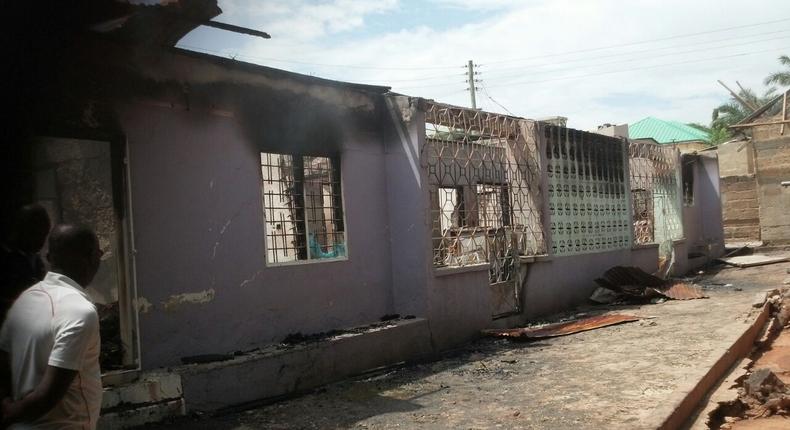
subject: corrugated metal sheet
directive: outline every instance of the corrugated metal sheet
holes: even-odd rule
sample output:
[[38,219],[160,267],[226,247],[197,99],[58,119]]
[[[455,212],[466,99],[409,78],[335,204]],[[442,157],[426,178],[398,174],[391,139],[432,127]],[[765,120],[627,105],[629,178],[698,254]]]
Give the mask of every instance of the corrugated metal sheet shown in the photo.
[[616,266],[606,271],[602,277],[595,280],[600,286],[622,294],[626,298],[637,300],[649,299],[654,297],[661,296],[671,299],[678,300],[700,299],[706,297],[700,288],[688,283],[677,281],[667,281],[649,274],[635,267]]
[[565,322],[546,325],[541,327],[529,328],[530,327],[512,329],[494,330],[484,330],[483,333],[490,336],[517,339],[537,339],[567,335],[599,328],[623,323],[637,321],[640,317],[622,314],[613,314],[609,315],[601,315]]
[[709,134],[703,131],[682,123],[674,121],[661,120],[652,117],[648,117],[629,125],[629,138],[634,139],[652,138],[659,143],[671,143],[691,141],[700,141],[709,142],[710,138]]

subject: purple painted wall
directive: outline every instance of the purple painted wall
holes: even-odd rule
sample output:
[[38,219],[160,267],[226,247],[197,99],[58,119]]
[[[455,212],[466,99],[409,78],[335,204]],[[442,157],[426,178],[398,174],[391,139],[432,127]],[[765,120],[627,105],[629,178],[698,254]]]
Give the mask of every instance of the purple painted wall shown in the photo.
[[688,263],[686,270],[691,270],[709,261],[722,255],[724,251],[724,239],[721,202],[720,198],[718,160],[714,152],[709,155],[683,156],[683,163],[692,163],[694,176],[694,197],[692,205],[683,205],[683,226],[687,252],[693,254]]
[[[208,353],[228,353],[278,341],[290,333],[313,333],[372,322],[393,309],[392,301],[385,159],[383,133],[376,134],[347,125],[334,132],[336,149],[340,152],[348,250],[348,261],[314,262],[289,266],[265,267],[259,152],[267,149],[266,142],[252,142],[232,102],[232,94],[223,94],[226,105],[219,115],[207,105],[193,105],[188,109],[144,103],[128,103],[118,107],[120,121],[126,134],[130,156],[131,190],[134,213],[138,301],[152,306],[141,306],[140,320],[142,367],[149,368],[178,363],[180,357]],[[309,127],[308,121],[322,120],[323,111],[310,111],[321,102],[279,109],[282,121],[268,117],[269,135],[288,136],[285,126]],[[292,117],[304,118],[305,123],[295,125]],[[290,145],[299,148],[298,139]],[[213,94],[202,94],[209,101]]]
[[657,247],[644,247],[636,249],[628,249],[562,257],[554,257],[545,261],[539,261],[531,264],[526,284],[524,298],[524,316],[528,319],[567,310],[586,302],[597,286],[593,279],[600,277],[608,269],[615,266],[637,266],[649,273],[657,271],[658,253]]

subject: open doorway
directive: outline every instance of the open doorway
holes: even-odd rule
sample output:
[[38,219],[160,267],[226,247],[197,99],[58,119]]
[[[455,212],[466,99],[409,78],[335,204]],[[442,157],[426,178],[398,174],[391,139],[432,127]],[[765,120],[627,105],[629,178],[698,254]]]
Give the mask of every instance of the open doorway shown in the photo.
[[59,223],[74,223],[88,226],[96,232],[101,248],[104,253],[99,271],[87,291],[96,305],[99,314],[102,340],[100,362],[103,375],[139,369],[137,333],[137,315],[133,305],[134,296],[132,276],[128,263],[129,218],[126,214],[126,179],[124,166],[123,144],[105,141],[51,137],[40,137],[34,140],[33,149],[34,184],[34,200],[46,208],[54,224]]

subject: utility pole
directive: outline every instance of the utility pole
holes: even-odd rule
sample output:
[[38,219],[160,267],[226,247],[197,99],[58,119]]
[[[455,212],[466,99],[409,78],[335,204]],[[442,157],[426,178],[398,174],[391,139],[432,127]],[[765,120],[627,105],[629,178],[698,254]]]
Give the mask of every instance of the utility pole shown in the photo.
[[474,78],[477,73],[474,70],[474,65],[473,60],[469,60],[467,66],[468,79],[467,82],[469,86],[468,90],[470,91],[471,105],[472,109],[477,109],[476,102],[476,96],[475,92],[477,88],[476,88],[475,84],[478,80]]

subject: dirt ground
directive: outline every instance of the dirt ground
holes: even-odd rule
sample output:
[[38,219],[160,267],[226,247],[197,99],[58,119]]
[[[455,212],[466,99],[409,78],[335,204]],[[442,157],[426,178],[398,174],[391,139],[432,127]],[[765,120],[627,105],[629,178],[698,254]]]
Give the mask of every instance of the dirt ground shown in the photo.
[[708,269],[707,274],[696,280],[711,298],[634,306],[602,306],[579,309],[574,314],[624,313],[642,316],[643,320],[567,336],[531,342],[516,342],[494,339],[481,339],[434,362],[397,368],[378,374],[334,384],[297,398],[226,415],[195,417],[145,428],[204,429],[481,429],[508,428],[539,429],[652,429],[659,426],[672,407],[743,331],[759,312],[752,304],[756,292],[782,285],[789,263],[780,264],[742,269],[717,267]]

